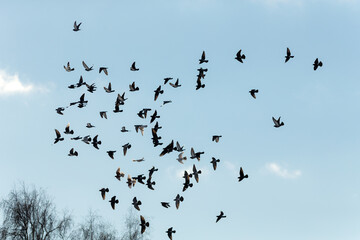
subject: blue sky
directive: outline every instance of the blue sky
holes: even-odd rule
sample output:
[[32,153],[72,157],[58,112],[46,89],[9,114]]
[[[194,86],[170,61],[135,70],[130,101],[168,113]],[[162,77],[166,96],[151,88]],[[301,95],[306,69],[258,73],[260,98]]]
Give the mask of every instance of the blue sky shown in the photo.
[[[15,184],[22,181],[43,188],[49,192],[59,209],[68,209],[80,220],[91,208],[113,224],[120,231],[134,195],[144,203],[140,213],[148,218],[151,226],[149,232],[152,239],[166,239],[165,230],[172,226],[177,232],[173,239],[283,239],[360,239],[359,140],[360,129],[358,105],[360,96],[359,43],[360,1],[324,0],[264,0],[222,1],[215,0],[141,1],[64,1],[60,3],[20,1],[1,3],[0,26],[0,106],[2,110],[0,194],[2,199]],[[185,145],[185,155],[189,157],[191,147],[205,152],[200,161],[188,160],[183,166],[176,161],[176,153],[159,158],[162,147],[152,148],[150,127],[143,136],[134,132],[133,124],[149,124],[149,119],[142,120],[135,114],[144,107],[156,109],[161,117],[158,122],[164,128],[158,131],[165,146],[173,139]],[[117,182],[113,176],[118,166],[127,174],[135,175],[147,172],[153,165],[160,169],[154,175],[156,191],[152,191],[138,184],[131,191],[124,182]],[[67,108],[62,117],[53,110],[78,99],[86,88],[71,90],[66,87],[77,82],[81,74],[87,83],[95,83],[98,88],[94,94],[86,93],[89,104],[84,109]],[[70,141],[68,135],[63,142],[53,145],[54,129],[63,130],[68,122],[76,135],[98,135],[103,143],[98,150],[81,142]],[[203,171],[199,183],[181,194],[183,180],[179,175],[194,164]],[[198,60],[204,49],[209,60],[204,90],[195,91]],[[153,92],[161,83],[164,77],[180,78],[181,88],[174,89],[164,85],[165,93],[154,103]],[[115,212],[106,201],[102,200],[98,191],[102,186],[110,189],[109,197],[116,195],[120,201]],[[115,114],[111,113],[117,93],[125,92],[128,98],[123,113]],[[277,129],[273,128],[272,116],[281,116],[286,126]],[[238,184],[237,176],[241,165],[250,177]],[[179,210],[175,209],[173,200],[179,192],[185,199]],[[233,58],[240,48],[247,57],[243,65]],[[133,146],[125,158],[121,153],[121,146],[129,141]],[[311,65],[317,56],[325,65],[314,72]],[[284,58],[288,46],[295,57],[284,65]],[[210,162],[213,156],[221,160],[215,173],[212,169]],[[85,72],[81,64],[83,60],[89,65],[94,65],[96,71]],[[128,85],[134,81],[140,88],[139,92],[128,92]],[[66,155],[73,146],[79,153],[79,158],[71,158]],[[99,66],[109,67],[109,76],[96,73]],[[103,89],[110,81],[116,92],[108,95]],[[215,220],[221,209],[228,216],[215,225]],[[62,68],[69,60],[76,71],[69,73]],[[73,32],[72,27],[75,20],[82,23],[80,32]],[[256,100],[247,92],[253,88],[260,89]],[[132,72],[128,69],[134,60],[141,71]],[[210,142],[213,134],[223,135],[219,143]],[[170,201],[173,207],[166,209],[161,207],[160,201]],[[123,124],[133,131],[125,135],[119,131]],[[114,161],[105,153],[109,150],[117,150]],[[107,120],[100,118],[99,111],[109,111]],[[89,121],[97,127],[90,130],[84,127]],[[162,100],[173,100],[171,104],[160,107]],[[145,163],[133,163],[131,159],[143,158]]]

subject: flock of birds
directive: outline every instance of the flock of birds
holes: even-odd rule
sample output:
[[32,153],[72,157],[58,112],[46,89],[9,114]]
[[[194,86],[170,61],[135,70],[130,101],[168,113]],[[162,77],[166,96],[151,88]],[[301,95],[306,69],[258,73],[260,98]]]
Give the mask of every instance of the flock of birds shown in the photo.
[[[128,174],[126,184],[131,189],[137,183],[146,185],[149,189],[154,190],[155,181],[152,180],[153,174],[159,169],[152,167],[149,172],[147,177],[143,174],[132,177]],[[173,139],[161,152],[159,156],[161,157],[174,151],[178,152],[178,156],[177,161],[182,164],[187,158],[184,154],[185,149],[177,140],[176,144]],[[189,187],[193,187],[192,178],[198,183],[201,170],[197,169],[194,163],[190,174],[185,170],[183,176],[184,180],[182,192],[186,191]],[[98,135],[92,138],[88,135],[83,137],[78,136],[70,139],[73,140],[80,140],[87,144],[92,144],[94,148],[98,149],[102,142],[98,139]],[[153,146],[157,147],[164,144],[160,142],[161,136],[158,135],[158,130],[162,128],[157,121],[151,129]],[[91,84],[86,83],[81,76],[79,82],[68,86],[69,90],[86,86],[88,92],[93,93],[96,91],[95,83]],[[199,67],[196,83],[196,90],[206,87],[202,82],[208,69]],[[115,103],[113,113],[124,112],[120,107],[124,105],[126,100],[124,91],[123,95],[118,94]],[[79,101],[71,102],[68,107],[77,105],[78,108],[86,107],[88,102],[85,98],[85,92],[80,96]],[[176,88],[182,87],[178,79],[174,82],[170,82],[174,78],[168,77],[164,79],[164,86],[168,83],[171,87]],[[141,214],[140,219],[141,235],[145,232],[146,228],[150,225]],[[204,152],[197,152],[191,147],[190,155],[190,159],[196,159],[200,161],[201,156]],[[137,114],[139,118],[146,119],[151,109],[147,108],[143,108]],[[184,197],[178,193],[174,199],[176,209],[179,209],[180,203],[184,201]],[[272,117],[275,129],[285,125],[280,117],[276,118]],[[247,58],[240,49],[236,55],[235,59],[241,63]],[[154,101],[157,101],[159,95],[164,94],[161,84],[154,92]],[[140,211],[141,201],[134,197],[132,201],[132,204],[136,210]],[[139,132],[143,135],[147,125],[134,125],[135,131]],[[115,173],[115,178],[120,181],[126,175],[118,168]],[[248,177],[240,166],[238,181],[240,182]],[[64,140],[59,130],[55,129],[56,136],[54,144]],[[73,135],[75,131],[70,129],[70,124],[67,124],[63,133],[67,135]],[[119,202],[114,195],[109,201],[113,210]],[[129,85],[129,92],[139,91],[139,87],[134,82]],[[324,64],[316,58],[313,64],[313,69],[316,70]],[[210,163],[215,171],[220,160],[213,157]],[[150,124],[160,117],[155,109],[150,118]],[[285,63],[294,57],[288,47],[285,58]],[[199,60],[199,64],[208,63],[204,50]],[[123,154],[125,157],[127,152],[131,147],[131,144],[128,143],[122,146]],[[171,226],[166,232],[170,240],[176,231]],[[103,188],[99,190],[103,199],[107,199],[105,194],[109,192],[109,188]],[[252,88],[249,92],[252,97],[256,100],[256,95],[260,90]],[[107,77],[108,73],[108,67],[99,67],[99,74],[104,73]],[[111,82],[104,89],[106,93],[112,93],[116,91],[112,89]],[[83,60],[82,64],[86,72],[94,70],[92,65],[90,68]],[[78,152],[72,147],[67,156],[78,156]],[[67,72],[71,72],[75,70],[68,62],[64,68]],[[63,115],[66,107],[59,107],[55,110],[59,115]],[[222,210],[216,218],[216,223],[226,216]],[[214,135],[211,140],[216,143],[220,142],[221,135]],[[75,20],[73,31],[80,31],[80,27],[82,23],[77,24]],[[114,159],[115,150],[110,150],[106,152],[110,158]],[[139,71],[134,61],[130,68],[130,71]],[[160,202],[165,209],[171,207],[170,202]],[[107,111],[100,111],[100,117],[107,119]],[[120,131],[124,133],[129,131],[124,125]],[[132,160],[135,162],[143,162],[144,158]],[[87,123],[86,127],[91,128],[95,127],[91,123]],[[169,101],[163,101],[163,105],[171,103],[170,99]]]

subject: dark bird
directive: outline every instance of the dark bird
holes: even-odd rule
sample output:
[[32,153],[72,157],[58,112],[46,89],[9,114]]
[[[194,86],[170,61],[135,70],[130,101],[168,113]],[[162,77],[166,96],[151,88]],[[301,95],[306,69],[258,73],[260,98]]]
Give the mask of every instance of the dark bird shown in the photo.
[[126,182],[128,186],[130,189],[134,186],[135,186],[136,182],[136,179],[131,178],[130,174],[129,176],[128,174],[127,181],[128,182]]
[[254,99],[256,99],[256,97],[255,93],[258,93],[258,89],[251,89],[249,92]]
[[60,132],[56,129],[55,128],[56,137],[54,143],[55,144],[60,141],[63,141],[64,139],[63,137],[62,139]]
[[177,194],[176,198],[174,200],[176,205],[176,209],[178,209],[181,201],[182,203],[184,200],[184,198],[178,194]]
[[93,70],[93,66],[90,67],[90,69],[84,61],[82,61],[82,64],[85,69],[85,71],[89,71]]
[[158,136],[157,133],[153,127],[152,132],[152,140],[155,148],[156,147],[159,145],[160,145],[164,144],[159,142],[159,140],[162,138]]
[[91,123],[87,123],[86,127],[89,128],[93,128],[96,127],[91,124]]
[[198,184],[199,178],[199,174],[201,174],[201,170],[197,170],[195,164],[193,166],[193,173],[188,175],[190,176],[189,177],[195,176],[194,177],[195,179]]
[[318,59],[317,57],[313,64],[314,68],[314,71],[317,70],[318,67],[322,67],[323,65],[323,63],[322,62],[318,60]]
[[76,22],[77,21],[74,22],[73,31],[75,31],[76,32],[80,30],[80,25],[82,24],[81,21],[78,25]]
[[205,76],[205,72],[209,71],[208,70],[207,68],[203,69],[205,68],[200,68],[198,69],[197,69],[199,73],[197,76],[199,78],[200,78],[204,79],[206,75]]
[[74,131],[72,130],[70,130],[70,123],[69,122],[65,128],[65,129],[64,133],[67,134],[74,134]]
[[115,113],[123,112],[124,111],[120,109],[120,104],[118,101],[115,103],[115,107],[113,111]]
[[212,137],[212,141],[215,141],[217,144],[219,141],[221,136],[222,137],[221,135],[213,135]]
[[274,127],[278,128],[284,125],[284,123],[282,122],[280,122],[280,118],[282,117],[280,117],[276,120],[273,116],[272,119],[274,123]]
[[182,86],[180,85],[179,84],[179,80],[177,77],[177,82],[176,80],[175,84],[171,83],[169,83],[173,88],[177,88]]
[[68,155],[69,156],[78,156],[78,152],[73,150],[75,149],[73,148],[72,147]]
[[94,83],[90,85],[86,84],[87,90],[88,91],[92,93],[97,90],[96,89],[95,83]]
[[174,78],[168,77],[166,78],[164,78],[164,85],[169,81],[173,79]]
[[149,226],[149,222],[146,222],[143,216],[141,214],[140,216],[141,224],[140,222],[141,229],[141,233],[142,235],[145,231],[147,226],[148,228]]
[[138,181],[136,182],[139,182],[141,184],[146,184],[144,183],[146,182],[142,181],[146,179],[146,176],[143,175],[145,174],[141,174],[136,177],[134,177],[132,178]]
[[79,136],[78,136],[70,139],[73,140],[79,140],[83,138]]
[[130,68],[131,71],[139,71],[139,68],[136,68],[135,63],[137,62],[133,62]]
[[69,63],[68,61],[66,66],[64,66],[64,69],[68,72],[74,71],[75,69],[70,67],[70,61]]
[[107,153],[111,159],[114,159],[114,153],[117,151],[107,151]]
[[169,208],[170,207],[170,203],[168,202],[161,202],[161,205],[165,208]]
[[140,200],[138,201],[136,197],[134,197],[133,200],[132,204],[136,210],[137,209],[139,212],[140,210],[139,206],[142,204]]
[[104,89],[107,93],[111,93],[115,91],[116,90],[112,90],[111,86],[111,82],[109,82],[107,89],[105,86]]
[[103,118],[107,119],[107,115],[106,112],[108,111],[101,111],[100,113],[100,117]]
[[88,135],[84,137],[83,137],[82,141],[87,144],[90,144],[91,140],[92,140],[90,136]]
[[109,68],[105,67],[100,67],[99,70],[99,75],[102,71],[106,74],[104,75],[108,75],[108,71],[106,70]]
[[101,197],[102,195],[103,200],[105,200],[106,194],[106,192],[109,192],[109,189],[107,188],[103,188],[99,190],[101,193]]
[[185,152],[181,152],[178,156],[178,158],[176,160],[182,164],[183,164],[183,160],[187,160],[187,157],[183,157],[183,153]]
[[215,171],[217,167],[217,163],[221,161],[218,159],[214,159],[216,158],[212,157],[212,161],[209,163],[212,163],[213,168]]
[[226,218],[226,217],[223,212],[222,210],[220,213],[221,214],[215,217],[217,217],[216,222],[217,223],[220,219],[225,218]]
[[161,90],[161,86],[160,86],[153,92],[155,92],[154,99],[154,101],[156,101],[159,95],[159,94],[163,94],[164,92],[165,91]]
[[139,111],[137,115],[141,118],[143,118],[143,119],[147,117],[147,115],[148,111],[152,111],[151,110],[150,108],[143,108],[143,109]]
[[57,107],[59,108],[55,109],[57,113],[57,114],[62,115],[63,115],[63,111],[66,109],[62,107]]
[[184,171],[184,176],[182,177],[186,180],[185,181],[183,184],[183,191],[182,189],[183,193],[187,188],[194,186],[192,185],[194,184],[190,183],[190,176],[187,171]]
[[164,148],[163,149],[163,150],[160,155],[160,157],[163,156],[168,153],[172,152],[174,148],[174,141],[172,140],[170,144],[169,144]]
[[125,98],[125,91],[121,96],[119,93],[116,101],[120,103],[120,105],[124,105],[126,99],[127,101],[127,98]]
[[294,58],[294,56],[292,56],[289,48],[287,48],[287,52],[285,58],[285,63],[289,61],[291,59],[289,58]]
[[151,181],[151,177],[147,179],[147,183],[146,184],[149,189],[154,190],[156,189],[152,188],[154,187],[152,186],[156,184],[155,181]]
[[115,204],[118,204],[119,202],[120,201],[116,199],[116,196],[113,196],[109,202],[111,203],[112,210],[113,208],[115,211]]
[[207,59],[206,61],[205,51],[203,51],[201,58],[200,60],[199,58],[199,64],[206,63],[209,61]]
[[125,126],[123,126],[120,131],[123,132],[129,132],[129,130],[127,130]]
[[82,94],[79,100],[80,101],[70,103],[70,106],[77,104],[79,104],[78,107],[81,108],[85,106],[87,106],[85,105],[89,102],[85,100],[85,94],[86,93]]
[[97,149],[99,149],[98,146],[99,145],[101,145],[101,141],[99,141],[97,140],[98,136],[97,134],[93,139],[92,141],[92,145]]
[[121,178],[125,176],[125,174],[119,170],[121,169],[119,167],[116,172],[115,178],[119,180],[120,182],[121,180]]
[[173,231],[173,227],[170,227],[166,232],[170,240],[172,240],[172,234],[177,232],[174,230]]
[[150,123],[153,123],[151,122],[155,121],[156,118],[161,118],[159,117],[161,116],[157,115],[157,111],[155,109],[155,111],[151,117]]
[[242,168],[241,166],[240,169],[238,180],[239,182],[243,180],[244,178],[248,178],[248,177],[247,173],[245,176]]
[[146,125],[134,125],[136,131],[137,133],[140,129],[140,131],[143,137],[144,132],[144,129],[148,126]]
[[203,88],[205,87],[205,84],[202,84],[201,80],[199,77],[197,80],[196,90],[200,90],[198,89]]
[[127,150],[131,148],[131,144],[129,143],[126,144],[122,146],[123,150],[124,157],[125,155],[126,157]]
[[151,178],[154,172],[159,170],[153,166],[149,171],[149,178]]
[[139,87],[137,87],[135,86],[135,82],[133,82],[133,83],[129,85],[130,90],[131,92],[138,91],[139,91]]
[[145,161],[144,158],[144,157],[140,159],[134,159],[131,161],[136,162],[141,162]]
[[72,84],[67,87],[70,89],[75,89],[77,87],[73,84]]
[[202,154],[204,154],[204,152],[196,152],[196,154],[193,148],[191,148],[191,157],[189,158],[194,159],[196,158],[199,162],[200,160],[201,153]]
[[241,50],[242,52],[241,48],[237,53],[235,59],[242,63],[243,63],[243,59],[244,59],[247,57],[243,54],[241,54]]
[[154,128],[155,133],[156,132],[163,127],[159,126],[158,122],[156,122],[156,125],[155,123],[153,130]]
[[162,103],[161,107],[165,105],[166,104],[172,103],[172,101],[170,100],[166,100],[168,101],[163,101],[163,105]]
[[77,84],[76,85],[77,88],[82,87],[80,86],[86,85],[86,81],[85,83],[82,76],[80,76],[80,78]]
[[173,149],[176,151],[181,152],[185,151],[184,146],[181,146],[177,140],[176,145],[177,146]]

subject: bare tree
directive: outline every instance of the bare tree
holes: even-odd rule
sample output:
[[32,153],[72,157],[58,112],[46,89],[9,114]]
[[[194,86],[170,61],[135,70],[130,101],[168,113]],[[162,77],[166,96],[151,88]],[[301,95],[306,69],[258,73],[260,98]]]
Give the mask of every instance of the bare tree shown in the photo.
[[64,213],[62,217],[58,217],[55,206],[43,190],[34,188],[30,190],[23,183],[20,188],[21,189],[14,188],[5,199],[0,202],[0,207],[3,213],[3,221],[0,229],[1,239],[5,240],[9,239],[20,240],[40,240],[65,239],[70,229],[72,221],[70,215]]

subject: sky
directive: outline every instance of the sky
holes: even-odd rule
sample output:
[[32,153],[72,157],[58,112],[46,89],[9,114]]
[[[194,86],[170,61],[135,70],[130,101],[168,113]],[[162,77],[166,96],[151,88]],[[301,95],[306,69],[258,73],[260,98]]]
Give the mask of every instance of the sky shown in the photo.
[[[360,0],[245,0],[241,1],[199,0],[109,1],[10,1],[0,3],[0,66],[1,150],[0,199],[4,198],[14,186],[22,182],[45,189],[53,199],[59,211],[68,209],[79,222],[91,209],[113,224],[120,233],[133,196],[143,202],[140,213],[150,222],[149,235],[151,239],[167,239],[165,232],[171,226],[177,231],[173,239],[242,239],[255,240],[340,239],[353,240],[360,238],[359,139],[360,55]],[[138,183],[132,190],[123,181],[119,182],[113,177],[117,168],[130,175],[146,174],[153,165],[160,170],[154,174],[155,192]],[[144,107],[156,109],[161,117],[158,121],[163,128],[158,131],[164,145],[156,148],[152,146],[149,119],[142,120],[135,114]],[[189,159],[182,165],[176,161],[177,152],[159,158],[160,151],[172,140],[179,141],[186,149],[184,155],[189,157],[191,148],[205,152],[200,161]],[[65,136],[65,141],[53,144],[56,128],[62,133],[69,122],[75,136],[98,135],[102,143],[99,150]],[[194,164],[203,171],[198,184],[182,193],[182,173]],[[198,61],[202,51],[206,51],[208,73],[203,81],[206,85],[204,89],[195,90]],[[56,114],[55,109],[78,100],[83,92],[89,103],[85,108],[67,107],[63,116]],[[68,85],[76,83],[81,75],[87,83],[95,83],[98,90],[91,95],[85,88],[67,89]],[[112,113],[117,93],[124,93],[127,98],[123,113]],[[162,83],[165,77],[179,78],[181,87],[176,89]],[[134,131],[133,124],[148,124],[143,137]],[[120,201],[114,212],[107,201],[115,194]],[[160,84],[165,92],[154,103],[153,92]],[[243,65],[233,58],[240,48],[246,56]],[[121,146],[128,142],[133,145],[125,158],[121,153]],[[274,129],[272,117],[280,117],[286,125]],[[173,200],[178,193],[185,198],[177,211]],[[241,182],[236,181],[241,166],[249,177]],[[317,57],[323,62],[323,67],[314,72],[312,64]],[[106,201],[101,200],[99,188],[110,188]],[[288,46],[295,57],[285,64],[284,58]],[[212,157],[220,158],[218,169],[214,171],[210,163]],[[128,86],[134,80],[141,91],[129,92]],[[100,66],[108,66],[109,76],[97,73]],[[69,60],[75,71],[68,73],[62,68]],[[115,92],[110,94],[102,90],[110,81]],[[72,31],[74,21],[82,22],[80,32]],[[72,147],[79,152],[79,157],[66,156]],[[222,210],[227,217],[215,224],[216,217]],[[259,89],[256,100],[250,96],[249,89]],[[86,72],[81,64],[83,60],[95,71]],[[129,69],[133,61],[141,69],[134,73]],[[114,161],[106,155],[108,150],[116,150]],[[99,111],[108,111],[108,119],[100,119]],[[169,201],[170,209],[161,208],[160,201]],[[211,142],[211,136],[222,135],[219,143]],[[125,125],[131,132],[124,134],[119,131]],[[160,107],[163,100],[172,100],[171,104]],[[146,161],[137,164],[130,160],[142,158]],[[97,127],[91,129],[84,127],[89,122]]]

